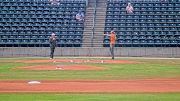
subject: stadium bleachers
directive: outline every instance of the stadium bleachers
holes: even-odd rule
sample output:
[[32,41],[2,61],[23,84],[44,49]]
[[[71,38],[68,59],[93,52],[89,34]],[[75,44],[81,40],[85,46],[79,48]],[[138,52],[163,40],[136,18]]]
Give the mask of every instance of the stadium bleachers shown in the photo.
[[57,1],[60,3],[56,4],[52,4],[47,0],[1,0],[0,3],[0,47],[48,47],[49,45],[49,38],[52,32],[55,32],[57,36],[57,44],[58,46],[67,47],[81,47],[83,33],[84,27],[84,23],[82,22],[76,21],[75,17],[78,12],[81,11],[85,13],[86,13],[86,1],[82,0],[71,0]]
[[[180,0],[130,0],[134,8],[134,13],[132,14],[127,14],[126,11],[127,1],[125,0],[111,0],[107,1],[107,11],[106,16],[105,33],[110,32],[113,28],[117,34],[117,42],[116,47],[155,47],[153,46],[160,47],[175,47],[180,46]],[[106,35],[104,38],[104,47],[110,46],[109,45],[109,39]]]

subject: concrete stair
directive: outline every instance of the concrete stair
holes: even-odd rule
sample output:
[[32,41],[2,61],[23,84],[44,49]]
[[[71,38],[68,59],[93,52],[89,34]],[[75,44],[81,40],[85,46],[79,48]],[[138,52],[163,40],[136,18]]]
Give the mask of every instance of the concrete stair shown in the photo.
[[85,25],[83,37],[83,40],[82,47],[103,47],[104,31],[105,22],[106,12],[106,2],[108,1],[104,0],[97,0],[96,16],[95,23],[94,32],[94,36],[92,40],[93,25],[93,21],[94,7],[95,3],[94,0],[89,0],[87,10],[86,9]]
[[106,15],[106,2],[108,1],[104,0],[97,0],[96,16],[95,23],[96,21],[95,26],[95,30],[93,42],[93,47],[103,47],[103,46],[104,34],[103,36],[104,32],[105,23]]
[[[91,39],[93,27],[93,18],[94,8],[92,7],[88,7],[86,11],[85,22],[85,26],[83,36],[83,40],[82,47],[91,47]],[[92,5],[90,2],[89,5]]]

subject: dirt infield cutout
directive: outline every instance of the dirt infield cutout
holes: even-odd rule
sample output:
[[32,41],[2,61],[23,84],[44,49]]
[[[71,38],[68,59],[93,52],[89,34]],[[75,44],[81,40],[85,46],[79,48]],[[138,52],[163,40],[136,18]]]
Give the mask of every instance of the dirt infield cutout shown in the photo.
[[20,93],[29,92],[29,93],[34,92],[53,92],[68,93],[72,92],[77,93],[83,92],[81,93],[96,93],[94,92],[103,93],[143,93],[166,92],[180,92],[180,79],[164,79],[160,80],[156,79],[151,79],[153,80],[104,80],[80,81],[57,81],[53,80],[49,81],[39,81],[42,83],[38,84],[28,84],[29,81],[18,81],[14,80],[8,81],[0,81],[0,92],[3,93],[9,93],[16,92]]
[[127,60],[93,60],[83,59],[85,60],[79,59],[55,59],[53,60],[19,60],[15,62],[30,63],[47,63],[51,62],[56,63],[100,63],[115,64],[135,64],[139,62]]
[[22,67],[18,67],[15,69],[22,70],[105,70],[105,68],[93,66],[79,65],[61,65],[51,66],[43,65],[39,65],[37,66],[32,66]]
[[76,65],[59,65],[53,66],[41,65],[35,66],[19,67],[15,69],[28,70],[105,70],[105,68],[93,66],[82,65],[78,65],[78,64],[89,63],[98,63],[103,64],[101,63],[112,64],[135,64],[138,62],[126,60],[102,60],[104,59],[100,60],[96,60],[84,59],[85,60],[81,59],[56,59],[52,60],[19,60],[15,62],[28,63],[71,63]]

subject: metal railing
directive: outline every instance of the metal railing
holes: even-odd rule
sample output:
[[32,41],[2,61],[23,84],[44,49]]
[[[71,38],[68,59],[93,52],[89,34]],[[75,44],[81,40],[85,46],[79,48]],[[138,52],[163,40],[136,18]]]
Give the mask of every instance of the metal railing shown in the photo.
[[95,27],[96,21],[95,23],[96,17],[96,10],[97,4],[97,0],[93,0],[95,1],[94,7],[93,20],[92,32],[91,37],[91,47],[93,47],[93,43],[94,35]]

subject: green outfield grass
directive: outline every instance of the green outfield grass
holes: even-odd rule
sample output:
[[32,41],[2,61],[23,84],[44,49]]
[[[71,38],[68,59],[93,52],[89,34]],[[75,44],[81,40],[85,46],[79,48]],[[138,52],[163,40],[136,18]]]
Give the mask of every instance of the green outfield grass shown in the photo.
[[158,94],[39,94],[35,93],[37,94],[0,94],[0,101],[180,101],[180,93],[160,94],[162,93]]
[[[106,68],[106,70],[98,71],[33,71],[19,70],[15,70],[16,67],[26,66],[39,65],[68,65],[73,63],[18,63],[14,61],[19,60],[24,60],[45,59],[49,59],[47,58],[1,58],[0,61],[0,80],[118,80],[127,79],[131,80],[136,79],[140,79],[163,78],[180,78],[180,59],[154,59],[132,58],[118,58],[121,60],[129,60],[139,62],[141,63],[136,64],[89,64],[91,63],[85,64],[85,63],[81,65],[89,65],[101,67]],[[113,94],[107,93],[103,94],[91,93],[90,94],[86,93],[78,94],[80,93],[64,93],[66,94],[60,93],[26,93],[22,94],[22,93],[17,94],[13,93],[0,93],[0,101],[180,101],[180,93],[124,93],[111,93]],[[95,59],[99,59],[97,58],[92,58]]]
[[[108,80],[129,79],[138,79],[159,78],[176,78],[180,77],[180,59],[137,59],[135,58],[131,59],[127,59],[130,60],[139,62],[141,63],[135,64],[82,64],[85,65],[91,65],[105,68],[108,70],[98,71],[35,71],[15,70],[14,68],[22,66],[41,65],[41,64],[46,65],[70,65],[67,63],[38,63],[40,64],[34,63],[17,63],[15,62],[16,60],[37,59],[38,58],[4,58],[0,60],[0,80],[9,80],[13,79],[26,80],[88,80]],[[125,60],[125,59],[120,58],[120,59]],[[38,59],[42,59],[44,58],[39,58]]]

